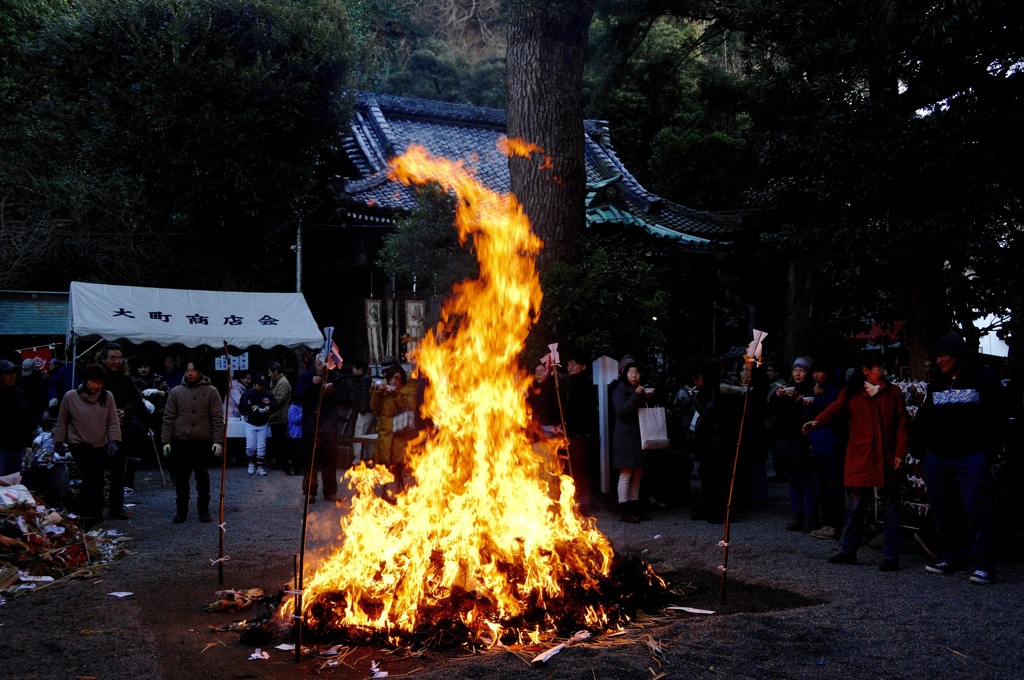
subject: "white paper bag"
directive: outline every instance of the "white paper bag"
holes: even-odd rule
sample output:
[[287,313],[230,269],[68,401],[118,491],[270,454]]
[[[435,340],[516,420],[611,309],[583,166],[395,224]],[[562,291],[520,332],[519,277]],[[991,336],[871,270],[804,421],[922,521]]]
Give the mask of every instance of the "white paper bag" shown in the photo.
[[415,413],[411,410],[406,410],[397,413],[393,416],[392,423],[392,430],[395,435],[402,437],[409,437],[416,433],[415,418]]
[[646,450],[667,448],[669,444],[665,409],[661,407],[638,408],[639,423],[641,436],[642,449]]

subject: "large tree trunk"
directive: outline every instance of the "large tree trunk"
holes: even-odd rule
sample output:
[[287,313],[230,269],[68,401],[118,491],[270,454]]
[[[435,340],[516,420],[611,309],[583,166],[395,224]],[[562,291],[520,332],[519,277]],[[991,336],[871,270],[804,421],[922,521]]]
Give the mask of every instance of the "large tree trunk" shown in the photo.
[[786,364],[790,363],[798,356],[810,354],[813,348],[808,344],[813,341],[815,326],[812,319],[816,311],[814,301],[814,280],[812,268],[804,263],[790,260],[787,267],[787,284],[785,306],[786,324],[782,337],[782,345],[777,352],[771,352],[772,356]]
[[507,68],[508,132],[510,137],[539,145],[550,160],[550,168],[538,157],[510,158],[511,189],[523,205],[535,231],[546,244],[540,262],[572,260],[585,224],[585,174],[582,88],[584,59],[590,22],[594,9],[594,0],[509,0]]
[[941,262],[932,262],[930,258],[923,256],[920,261],[906,263],[907,290],[905,295],[906,315],[905,337],[909,347],[910,373],[913,380],[926,380],[931,347],[936,340],[951,329],[950,323],[952,316],[945,297],[941,293],[944,282]]

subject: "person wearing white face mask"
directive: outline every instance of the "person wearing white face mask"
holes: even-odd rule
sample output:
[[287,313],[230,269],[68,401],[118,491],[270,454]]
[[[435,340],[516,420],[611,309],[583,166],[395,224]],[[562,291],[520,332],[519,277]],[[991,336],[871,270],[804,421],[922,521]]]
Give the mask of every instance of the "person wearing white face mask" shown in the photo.
[[[114,395],[104,389],[107,375],[100,365],[89,365],[86,370],[83,382],[77,389],[67,392],[61,402],[53,435],[54,446],[59,450],[67,446],[78,468],[82,483],[78,498],[78,511],[82,515],[86,531],[103,519],[103,501],[104,469],[110,459],[116,465],[116,456],[122,435]],[[121,483],[119,479],[111,483]]]
[[804,433],[845,418],[850,424],[844,471],[844,484],[848,498],[848,508],[839,553],[830,557],[829,562],[836,564],[857,564],[857,550],[863,542],[863,528],[873,497],[873,488],[880,488],[884,531],[883,559],[878,568],[887,572],[898,571],[901,544],[900,525],[900,496],[897,475],[909,450],[909,419],[902,391],[888,382],[884,357],[877,353],[868,353],[861,359],[859,370],[855,371],[835,401],[814,419],[803,424]]
[[619,362],[619,381],[611,395],[615,419],[612,440],[612,467],[619,470],[617,491],[621,520],[627,523],[635,523],[651,518],[640,505],[639,494],[644,470],[648,465],[648,454],[642,448],[638,408],[653,396],[653,390],[648,391],[641,383],[641,372],[634,359],[627,354]]

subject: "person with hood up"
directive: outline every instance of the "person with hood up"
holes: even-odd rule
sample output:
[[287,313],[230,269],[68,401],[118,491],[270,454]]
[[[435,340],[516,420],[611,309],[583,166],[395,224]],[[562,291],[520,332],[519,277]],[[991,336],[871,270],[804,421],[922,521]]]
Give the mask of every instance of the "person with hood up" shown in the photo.
[[792,516],[785,529],[792,531],[812,532],[821,528],[813,477],[813,461],[809,441],[801,431],[802,425],[806,422],[805,409],[813,403],[813,382],[810,377],[813,363],[809,357],[799,356],[793,361],[790,381],[771,395],[768,406],[769,413],[775,417],[772,434],[775,439],[774,449],[776,462],[782,461],[788,477],[790,505]]
[[215,459],[222,455],[224,430],[223,407],[220,395],[204,372],[205,366],[199,358],[189,358],[186,363],[183,382],[171,390],[165,405],[162,427],[163,454],[170,459],[176,488],[176,513],[172,521],[178,525],[187,519],[190,496],[190,480],[194,473],[196,484],[198,517],[201,522],[212,522],[209,511],[210,495],[209,469],[212,455]]

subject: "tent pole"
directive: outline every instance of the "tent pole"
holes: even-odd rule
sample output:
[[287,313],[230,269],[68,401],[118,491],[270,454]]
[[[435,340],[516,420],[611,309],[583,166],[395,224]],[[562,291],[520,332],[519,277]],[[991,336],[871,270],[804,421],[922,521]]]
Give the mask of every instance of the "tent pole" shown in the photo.
[[[219,516],[218,520],[219,532],[218,584],[223,586],[224,582],[225,541],[225,506],[226,474],[228,454],[227,446],[228,442],[228,427],[227,418],[225,417],[222,438],[220,499],[219,504]],[[228,387],[229,393],[228,397],[230,400],[230,389],[232,378],[231,358],[229,353],[227,339],[223,343],[227,366]],[[225,408],[225,416],[228,412]]]

